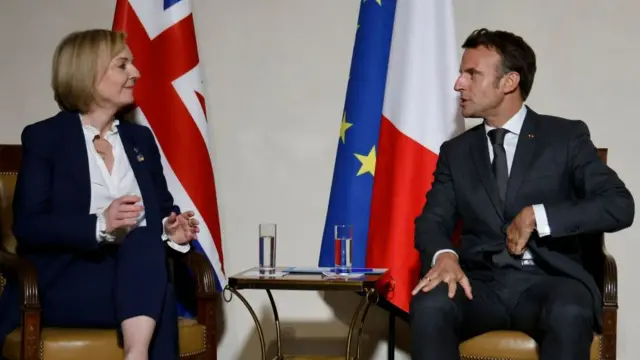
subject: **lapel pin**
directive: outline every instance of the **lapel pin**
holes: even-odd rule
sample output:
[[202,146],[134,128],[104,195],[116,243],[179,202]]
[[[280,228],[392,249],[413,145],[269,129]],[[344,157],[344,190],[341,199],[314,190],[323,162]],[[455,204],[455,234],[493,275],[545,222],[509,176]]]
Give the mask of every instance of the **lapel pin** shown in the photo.
[[134,147],[133,150],[137,155],[136,156],[137,161],[140,162],[144,161],[144,157],[143,155],[139,153],[139,151],[137,147]]
[[528,133],[528,138],[533,138],[536,136],[534,134],[530,133],[529,135]]

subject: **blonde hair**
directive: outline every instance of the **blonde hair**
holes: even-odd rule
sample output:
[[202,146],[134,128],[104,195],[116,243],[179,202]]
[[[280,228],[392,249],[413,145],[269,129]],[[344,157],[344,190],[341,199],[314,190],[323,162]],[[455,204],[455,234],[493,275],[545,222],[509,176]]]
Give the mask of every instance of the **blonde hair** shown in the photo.
[[111,59],[124,50],[126,46],[124,33],[103,29],[93,29],[71,33],[63,38],[56,48],[53,56],[51,85],[54,92],[54,98],[61,110],[87,112],[95,99],[94,90],[98,79],[103,75]]

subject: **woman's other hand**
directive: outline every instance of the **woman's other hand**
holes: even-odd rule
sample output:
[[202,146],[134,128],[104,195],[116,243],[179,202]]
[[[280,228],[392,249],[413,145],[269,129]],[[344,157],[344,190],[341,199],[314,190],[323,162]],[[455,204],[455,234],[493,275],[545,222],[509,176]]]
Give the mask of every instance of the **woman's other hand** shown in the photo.
[[134,195],[125,195],[113,201],[106,209],[104,214],[106,225],[106,232],[110,233],[119,228],[135,226],[144,207],[138,203],[142,200],[140,196]]

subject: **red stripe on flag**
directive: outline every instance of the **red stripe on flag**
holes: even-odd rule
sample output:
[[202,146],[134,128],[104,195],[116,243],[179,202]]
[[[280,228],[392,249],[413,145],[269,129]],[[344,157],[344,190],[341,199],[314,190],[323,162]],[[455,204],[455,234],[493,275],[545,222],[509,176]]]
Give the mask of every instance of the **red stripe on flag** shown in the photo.
[[171,82],[194,68],[199,62],[192,14],[186,17],[163,32],[157,37],[151,40],[137,15],[127,1],[119,0],[116,7],[113,29],[127,33],[127,43],[134,56],[134,63],[142,74],[134,89],[134,96],[137,104],[147,119],[160,145],[169,164],[210,230],[223,268],[224,267],[214,174],[208,150],[197,125]]
[[367,251],[367,267],[388,268],[390,285],[386,296],[389,301],[399,308],[408,312],[411,298],[411,290],[417,283],[420,270],[420,261],[418,252],[414,249],[414,220],[421,212],[425,202],[425,194],[431,186],[438,155],[401,133],[387,118],[382,117],[376,164],[376,172],[373,190]]
[[195,93],[204,113],[206,119],[206,105],[204,96],[199,92],[195,91]]

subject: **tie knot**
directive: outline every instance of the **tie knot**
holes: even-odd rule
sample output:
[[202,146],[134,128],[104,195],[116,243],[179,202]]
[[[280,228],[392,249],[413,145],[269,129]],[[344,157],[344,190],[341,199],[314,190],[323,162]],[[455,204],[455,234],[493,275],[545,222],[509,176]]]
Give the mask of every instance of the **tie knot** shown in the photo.
[[507,129],[501,128],[496,128],[498,129],[493,129],[488,132],[488,135],[492,144],[495,145],[503,145],[504,143],[504,139],[506,135],[509,131]]

